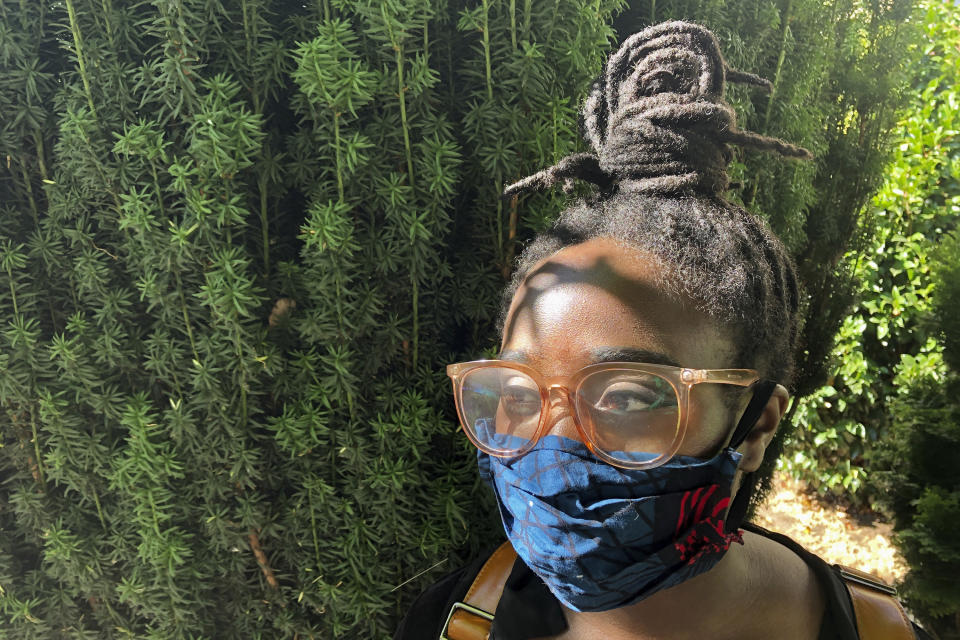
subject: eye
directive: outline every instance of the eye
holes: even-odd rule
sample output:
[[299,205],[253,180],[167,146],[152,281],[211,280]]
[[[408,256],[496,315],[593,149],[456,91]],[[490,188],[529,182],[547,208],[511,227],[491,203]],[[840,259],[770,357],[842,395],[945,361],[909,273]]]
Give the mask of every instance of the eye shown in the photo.
[[634,381],[621,381],[609,385],[594,405],[597,410],[622,415],[651,411],[656,409],[676,406],[676,398],[673,389],[664,381],[647,380],[642,382]]
[[504,407],[508,414],[515,417],[527,417],[539,413],[541,406],[541,400],[539,391],[523,381],[514,381],[508,380],[501,388],[500,396]]

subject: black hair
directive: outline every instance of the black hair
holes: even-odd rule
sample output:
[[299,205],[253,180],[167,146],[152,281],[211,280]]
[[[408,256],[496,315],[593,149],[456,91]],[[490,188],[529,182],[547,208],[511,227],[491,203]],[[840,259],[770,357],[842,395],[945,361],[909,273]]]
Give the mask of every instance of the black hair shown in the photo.
[[[577,178],[596,185],[596,191],[566,208],[549,230],[536,236],[518,257],[513,277],[503,293],[498,327],[501,333],[512,297],[534,264],[564,248],[598,237],[608,237],[655,256],[665,267],[661,285],[670,294],[687,298],[731,333],[735,351],[733,367],[758,369],[762,377],[791,387],[799,320],[799,295],[796,271],[788,252],[760,218],[722,197],[729,186],[727,171],[733,144],[800,158],[811,158],[809,151],[782,141],[737,129],[734,111],[724,99],[725,81],[740,82],[771,88],[765,79],[727,67],[715,36],[703,26],[685,22],[666,22],[650,27],[628,38],[609,60],[603,73],[594,83],[582,111],[585,137],[594,152],[571,155],[549,168],[505,188],[504,198],[560,184],[570,193]],[[767,490],[786,430],[781,428],[758,472],[745,479],[741,487],[756,504]]]

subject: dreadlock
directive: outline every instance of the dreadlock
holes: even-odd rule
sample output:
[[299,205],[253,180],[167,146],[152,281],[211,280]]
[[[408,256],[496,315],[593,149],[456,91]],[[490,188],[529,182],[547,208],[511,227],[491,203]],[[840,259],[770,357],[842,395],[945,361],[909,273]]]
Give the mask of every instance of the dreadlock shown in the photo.
[[[759,218],[721,197],[730,185],[726,169],[732,157],[731,144],[798,158],[811,158],[809,151],[777,139],[737,129],[735,114],[724,98],[725,82],[741,82],[772,89],[768,80],[727,67],[714,34],[700,25],[676,21],[652,26],[628,38],[607,63],[604,73],[595,81],[582,109],[583,125],[592,153],[573,154],[550,167],[505,188],[504,198],[560,184],[569,193],[577,179],[596,185],[596,192],[568,206],[549,230],[535,237],[518,258],[513,277],[503,294],[498,326],[501,334],[511,299],[533,265],[562,249],[598,237],[609,237],[655,256],[664,266],[661,285],[667,294],[685,297],[732,332],[736,361],[731,366],[757,369],[762,376],[790,386],[798,328],[799,293],[795,268],[784,247]],[[786,430],[781,428],[758,472],[744,479],[741,490],[756,505],[766,491]]]

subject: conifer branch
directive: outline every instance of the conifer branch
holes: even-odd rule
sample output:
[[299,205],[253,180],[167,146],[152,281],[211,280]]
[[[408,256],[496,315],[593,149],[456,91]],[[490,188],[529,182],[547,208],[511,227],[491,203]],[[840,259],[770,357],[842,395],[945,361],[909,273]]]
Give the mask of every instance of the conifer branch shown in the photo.
[[343,171],[343,166],[341,152],[340,115],[339,111],[334,110],[333,115],[333,121],[334,139],[333,143],[335,154],[335,162],[336,176],[338,199],[341,204],[345,202],[344,194]]
[[[315,567],[319,571],[323,566],[318,535],[318,529],[316,519],[316,509],[314,505],[313,499],[312,482],[313,478],[308,478],[307,489],[307,498],[311,529],[313,540]],[[331,472],[333,469],[333,465],[331,465]]]
[[16,291],[12,269],[12,261],[7,261],[7,266],[8,284],[10,289],[14,316],[19,315]]
[[109,531],[103,511],[99,495],[95,488],[91,486],[91,491],[94,501],[99,520],[101,524],[102,528],[105,533]]
[[46,491],[46,481],[41,456],[38,431],[36,425],[36,421],[32,410],[29,412],[30,416],[32,434],[32,438],[34,449],[34,453],[36,457],[35,463],[41,487]]
[[265,554],[262,550],[257,529],[250,528],[248,538],[250,546],[265,578],[270,587],[275,590],[280,587],[276,578]]
[[33,135],[36,151],[38,166],[40,171],[41,179],[45,180],[49,180],[49,175],[46,167],[44,145],[43,139],[40,130],[34,130]]
[[39,216],[37,204],[33,194],[33,189],[29,175],[26,167],[26,163],[22,160],[20,161],[21,173],[30,208],[36,228],[39,228]]
[[87,75],[86,70],[82,46],[82,40],[78,22],[74,7],[73,0],[65,0],[68,11],[69,20],[75,46],[80,73],[84,87],[89,107],[95,119],[97,116],[97,111],[93,99],[92,93]]
[[[407,180],[412,191],[416,193],[416,184],[413,166],[413,157],[410,138],[410,127],[408,121],[406,103],[406,93],[408,89],[404,81],[404,53],[403,42],[397,39],[386,12],[386,5],[382,4],[381,10],[395,54],[395,59],[397,74],[397,94],[399,102],[401,122],[407,171]],[[416,249],[413,253],[414,259],[410,270],[411,284],[412,326],[412,368],[416,368],[418,360],[419,346],[419,270]]]
[[431,0],[423,0],[424,4],[423,13],[423,21],[422,25],[423,35],[423,53],[425,61],[429,64],[430,57],[429,52],[430,41],[429,38],[429,29],[430,21],[433,17],[433,11],[431,7]]
[[270,283],[270,259],[269,236],[269,229],[267,205],[267,179],[265,174],[262,172],[258,179],[259,203],[259,212],[261,224],[261,238],[263,249],[263,278],[266,283]]
[[[785,60],[788,37],[790,30],[789,25],[791,18],[792,0],[786,0],[786,5],[780,18],[780,40],[777,61],[770,87],[762,125],[757,131],[765,136],[768,132],[772,109],[777,93]],[[745,199],[747,206],[752,205],[756,198],[760,181],[758,174],[751,184],[749,197]]]
[[164,195],[160,187],[156,164],[153,158],[150,158],[149,162],[158,206],[163,219],[167,217],[164,204]]
[[179,267],[175,265],[173,269],[179,298],[181,305],[181,309],[184,322],[184,326],[188,337],[195,362],[200,363],[200,357],[197,351],[192,329],[192,324],[188,312],[183,292],[183,286],[180,278]]
[[114,260],[119,260],[118,256],[111,253],[107,250],[98,246],[91,238],[90,242],[94,249],[103,253],[108,256]]
[[101,0],[101,6],[107,35],[111,50],[116,51],[116,46],[114,40],[114,30],[111,24],[111,20],[110,19],[113,14],[113,8],[110,0]]
[[506,254],[502,270],[503,280],[509,280],[513,260],[518,220],[518,195],[514,194],[510,200],[509,211],[508,234]]
[[787,43],[790,30],[790,26],[792,7],[792,0],[786,0],[786,5],[780,18],[781,24],[781,30],[779,47],[777,61],[773,77],[770,83],[770,89],[762,126],[759,130],[759,133],[766,134],[768,130],[772,112],[772,108],[781,77],[786,56]]
[[523,19],[523,25],[522,40],[528,40],[531,26],[531,22],[532,0],[524,0]]
[[482,31],[485,72],[487,99],[493,101],[492,70],[491,63],[489,15],[490,0],[482,0],[482,22],[481,27]]

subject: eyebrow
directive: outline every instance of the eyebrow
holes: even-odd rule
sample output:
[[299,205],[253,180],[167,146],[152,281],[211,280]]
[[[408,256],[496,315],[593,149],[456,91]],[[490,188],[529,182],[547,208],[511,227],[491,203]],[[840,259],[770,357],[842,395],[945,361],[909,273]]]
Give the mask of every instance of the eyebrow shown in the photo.
[[[659,352],[629,347],[600,347],[590,351],[591,364],[606,362],[634,362],[652,364],[657,364],[681,367],[679,363],[665,354]],[[498,355],[498,359],[511,361],[522,362],[529,361],[526,352],[518,350],[504,350]]]

